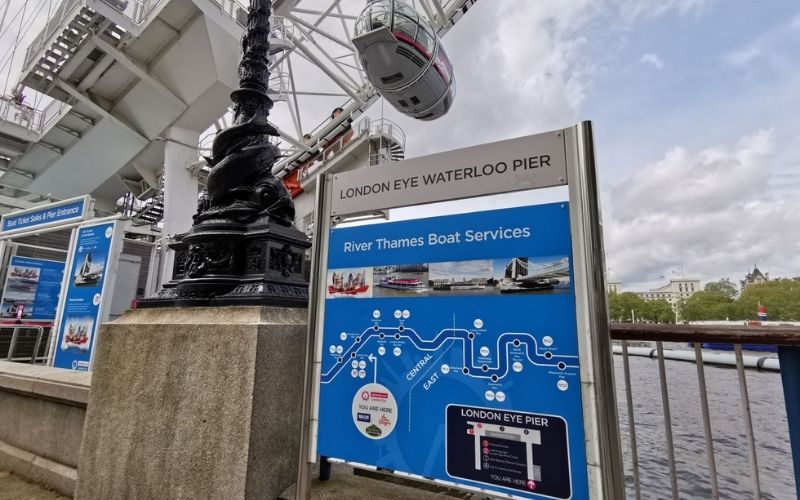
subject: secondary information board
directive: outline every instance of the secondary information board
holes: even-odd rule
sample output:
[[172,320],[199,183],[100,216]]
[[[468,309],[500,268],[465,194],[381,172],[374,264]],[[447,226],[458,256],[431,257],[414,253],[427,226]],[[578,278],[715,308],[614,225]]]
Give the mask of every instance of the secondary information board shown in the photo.
[[54,320],[65,266],[64,262],[43,259],[12,256],[9,263],[5,286],[3,290],[0,318],[17,318],[18,307],[22,307],[22,319],[43,320]]
[[329,235],[319,409],[318,454],[526,498],[588,498],[588,489],[579,370],[575,296],[573,284],[569,207],[566,202],[330,230]]
[[72,257],[66,291],[66,296],[63,300],[53,365],[54,367],[85,371],[89,369],[99,323],[104,320],[104,305],[109,301],[104,298],[110,279],[109,273],[111,261],[115,258],[114,251],[116,221],[84,226],[79,229],[73,242]]

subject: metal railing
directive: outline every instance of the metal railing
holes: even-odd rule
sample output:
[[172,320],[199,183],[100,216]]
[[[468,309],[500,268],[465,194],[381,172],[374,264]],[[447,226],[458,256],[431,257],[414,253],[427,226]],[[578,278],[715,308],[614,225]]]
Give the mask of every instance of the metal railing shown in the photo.
[[[30,360],[31,365],[38,360],[47,358],[47,353],[40,355],[40,350],[43,344],[44,328],[40,325],[30,325],[20,324],[18,325],[0,325],[0,335],[5,338],[10,330],[10,334],[5,359],[9,361],[19,361]],[[17,351],[20,344],[20,340],[21,332],[29,332],[25,339],[29,345],[33,339],[30,355],[18,356]]]
[[37,133],[42,130],[42,122],[43,112],[35,109],[25,104],[17,103],[12,97],[4,96],[0,98],[0,120],[12,123],[31,131]]
[[49,125],[61,116],[72,107],[70,104],[56,100],[51,100],[41,111],[25,104],[19,104],[12,97],[4,96],[0,98],[0,120],[16,124],[29,130],[35,133],[41,133],[46,130]]
[[325,144],[319,152],[304,162],[299,167],[298,180],[303,181],[311,178],[335,158],[339,157],[355,139],[364,136],[386,139],[399,145],[404,149],[405,145],[405,135],[402,129],[395,123],[390,120],[384,119],[371,120],[368,116],[359,121],[349,130],[339,134],[333,141]]
[[[800,444],[793,434],[800,433],[800,392],[787,389],[800,371],[800,327],[709,326],[611,323],[611,338],[619,342],[623,376],[624,398],[618,397],[619,406],[625,409],[626,420],[621,420],[623,435],[627,435],[626,463],[626,481],[636,499],[666,496],[667,483],[663,468],[668,469],[668,487],[672,499],[690,497],[719,499],[721,492],[731,494],[730,477],[721,482],[717,466],[723,463],[740,471],[735,477],[748,481],[749,495],[739,484],[736,498],[775,498],[763,490],[757,454],[776,453],[774,442],[758,448],[754,431],[754,422],[742,348],[743,344],[777,345],[781,362],[785,407],[781,403],[779,394],[770,394],[770,408],[775,405],[787,410],[789,432],[792,437],[792,456],[795,463],[795,487],[800,491],[798,483]],[[633,386],[650,375],[646,373],[631,374],[631,358],[635,350],[629,342],[655,342],[655,349],[638,349],[638,353],[657,359],[658,388],[663,419],[663,449],[659,447],[656,439],[658,412],[654,410],[657,397],[649,391],[656,382],[649,378],[648,393],[633,397]],[[705,359],[710,353],[702,348],[703,342],[732,344],[734,353],[730,360],[736,371],[735,376],[727,370],[714,369],[715,388],[708,389]],[[666,368],[668,359],[680,359],[696,363],[697,401],[690,401],[688,396],[695,391],[684,380],[689,374],[671,362],[671,371]],[[688,423],[687,408],[699,405],[703,445],[701,452],[696,435]],[[642,471],[662,482],[657,491],[643,491]],[[759,421],[761,432],[776,431],[778,416],[771,412],[767,418],[775,422]],[[708,397],[727,410],[723,419],[713,420]],[[679,342],[681,357],[665,355],[664,342]],[[684,383],[670,392],[668,372]],[[746,447],[747,466],[729,463],[734,455],[740,463],[746,455],[740,451]],[[728,400],[738,392],[740,412],[735,411],[733,402]],[[644,431],[647,443],[643,446],[636,436],[639,431]],[[767,466],[791,467],[791,461],[784,459],[782,463]],[[677,418],[673,417],[672,408],[676,403],[681,406]],[[647,467],[642,464],[642,453],[648,454]],[[739,449],[731,455],[731,443]],[[736,420],[740,420],[738,430],[733,430]],[[741,447],[736,441],[737,436],[743,438]],[[762,404],[766,395],[758,394]],[[678,464],[685,469],[679,475]],[[701,477],[704,465],[707,477]],[[781,494],[788,494],[784,484]],[[715,442],[713,428],[718,432]],[[735,383],[736,391],[730,389]],[[678,438],[673,432],[677,428]]]

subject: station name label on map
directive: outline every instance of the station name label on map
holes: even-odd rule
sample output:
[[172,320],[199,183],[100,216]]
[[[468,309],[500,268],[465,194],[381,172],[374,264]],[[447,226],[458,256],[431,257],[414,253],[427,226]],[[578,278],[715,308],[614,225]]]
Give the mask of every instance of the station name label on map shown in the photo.
[[563,130],[524,137],[417,158],[335,175],[333,179],[332,215],[337,215],[366,212],[374,210],[464,198],[484,194],[495,194],[519,190],[549,187],[567,184],[565,144]]

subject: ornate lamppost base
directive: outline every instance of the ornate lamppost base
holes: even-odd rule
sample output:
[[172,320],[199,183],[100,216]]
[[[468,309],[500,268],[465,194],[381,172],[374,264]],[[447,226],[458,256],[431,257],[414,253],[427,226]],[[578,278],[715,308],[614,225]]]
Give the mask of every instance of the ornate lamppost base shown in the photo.
[[268,305],[290,307],[308,307],[308,283],[305,278],[305,251],[311,246],[307,237],[297,229],[277,223],[267,215],[250,223],[242,223],[224,219],[210,219],[197,223],[176,243],[169,246],[176,252],[172,279],[154,296],[138,303],[140,308],[239,305]]

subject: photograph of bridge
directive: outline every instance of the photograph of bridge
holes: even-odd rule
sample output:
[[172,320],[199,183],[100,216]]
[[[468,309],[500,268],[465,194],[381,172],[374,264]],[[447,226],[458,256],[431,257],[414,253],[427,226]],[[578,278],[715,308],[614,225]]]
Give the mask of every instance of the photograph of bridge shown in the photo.
[[494,261],[493,273],[497,283],[497,287],[500,293],[559,292],[569,290],[570,286],[570,273],[569,258],[565,256],[547,256],[545,257],[516,257],[509,259],[498,259]]

